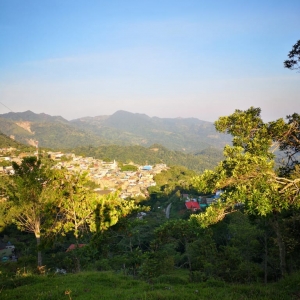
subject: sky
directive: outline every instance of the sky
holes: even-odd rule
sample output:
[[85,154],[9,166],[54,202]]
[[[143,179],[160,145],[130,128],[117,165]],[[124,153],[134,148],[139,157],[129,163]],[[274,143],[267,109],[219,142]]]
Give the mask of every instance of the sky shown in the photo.
[[213,122],[219,117],[231,114],[236,109],[245,110],[252,106],[261,108],[264,121],[271,121],[295,112],[300,113],[300,73],[283,68],[283,63],[292,47],[300,38],[300,0],[209,0],[148,0],[42,0],[0,0],[0,114],[30,110],[34,112],[61,116],[69,120],[89,116],[110,115],[119,110],[145,114],[164,118],[191,117]]

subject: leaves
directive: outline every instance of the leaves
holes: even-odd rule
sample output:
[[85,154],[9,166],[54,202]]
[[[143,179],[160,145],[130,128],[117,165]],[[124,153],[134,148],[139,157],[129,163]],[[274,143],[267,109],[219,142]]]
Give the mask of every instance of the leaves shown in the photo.
[[[275,165],[274,156],[272,152],[274,148],[279,147],[288,151],[292,149],[294,154],[299,151],[299,115],[295,114],[288,117],[288,123],[285,123],[282,119],[264,124],[260,116],[260,109],[252,107],[245,111],[236,110],[233,114],[227,117],[222,117],[215,123],[218,130],[223,132],[227,132],[233,135],[233,146],[226,146],[224,149],[224,155],[225,159],[216,167],[214,171],[205,171],[202,175],[193,178],[193,184],[198,191],[206,193],[221,189],[225,190],[221,197],[222,201],[220,201],[208,208],[205,213],[192,217],[205,227],[222,219],[226,214],[231,212],[238,208],[243,208],[245,212],[256,215],[265,216],[275,211],[280,212],[292,206],[299,207],[300,203],[299,192],[299,184],[300,182],[298,170],[293,173],[294,175],[293,179],[283,177],[279,177],[274,168]],[[294,160],[294,164],[288,166],[291,173],[297,164]]]
[[293,70],[298,69],[300,68],[299,63],[300,65],[300,40],[298,40],[294,46],[293,44],[292,50],[288,53],[289,60],[285,60],[284,63],[284,67]]

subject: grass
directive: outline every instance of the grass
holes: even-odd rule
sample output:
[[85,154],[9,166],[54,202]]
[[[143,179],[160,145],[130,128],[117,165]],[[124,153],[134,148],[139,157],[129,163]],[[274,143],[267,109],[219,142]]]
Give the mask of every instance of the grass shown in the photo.
[[44,300],[56,299],[73,300],[87,299],[108,300],[112,299],[123,300],[162,300],[169,299],[173,300],[216,299],[228,300],[261,299],[271,300],[300,299],[300,274],[296,274],[276,283],[271,283],[267,285],[259,284],[242,285],[240,284],[227,284],[221,281],[214,280],[210,280],[200,283],[190,283],[188,280],[188,275],[185,276],[181,273],[161,276],[155,279],[150,283],[111,272],[83,272],[78,274],[56,275],[46,275],[42,276],[34,275],[19,276],[9,279],[0,276],[0,299],[14,299],[31,300],[35,299]]

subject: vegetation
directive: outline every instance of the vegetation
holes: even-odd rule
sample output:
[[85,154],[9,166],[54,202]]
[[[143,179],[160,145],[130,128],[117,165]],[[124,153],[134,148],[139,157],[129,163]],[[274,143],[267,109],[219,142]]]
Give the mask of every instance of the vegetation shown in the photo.
[[0,160],[0,166],[3,167],[11,166],[11,161],[2,160],[1,162]]
[[10,120],[7,120],[1,117],[0,120],[0,124],[1,132],[7,136],[14,136],[16,141],[20,142],[18,143],[28,144],[28,140],[29,140],[34,137],[33,136],[32,134],[19,126],[15,124],[16,123]]
[[[91,299],[99,297],[99,282],[103,299],[183,299],[209,298],[221,299],[291,299],[299,297],[300,245],[299,239],[300,173],[297,155],[299,151],[300,117],[296,113],[287,117],[287,122],[282,119],[264,124],[260,116],[260,109],[252,107],[245,111],[236,110],[232,115],[221,117],[215,124],[216,128],[233,136],[232,146],[225,146],[223,160],[212,170],[207,170],[201,174],[182,166],[172,166],[154,177],[157,186],[148,187],[149,199],[122,200],[115,194],[100,196],[93,192],[85,174],[76,174],[52,168],[53,162],[30,157],[24,159],[20,165],[14,164],[15,175],[1,177],[0,220],[6,222],[2,226],[2,242],[12,242],[16,247],[17,261],[0,262],[1,293],[7,300],[22,296],[31,299]],[[177,158],[177,151],[169,151],[157,144],[144,151],[140,146],[128,147],[132,160],[145,159],[148,152],[150,164],[158,153],[163,162],[173,156]],[[221,197],[206,209],[187,211],[182,193],[194,198],[212,196],[217,190],[222,190]],[[102,148],[91,147],[76,149],[87,155],[119,160],[107,151],[105,155]],[[273,150],[279,149],[286,157],[277,169]],[[129,164],[129,158],[115,145],[111,153],[124,157],[124,162]],[[59,274],[63,268],[68,275]],[[38,272],[35,256],[38,255]],[[211,153],[203,151],[199,156]],[[73,251],[68,247],[73,243]],[[43,253],[43,261],[39,260]]]
[[133,172],[138,170],[138,168],[136,166],[132,165],[124,165],[119,169],[122,171],[133,171]]
[[76,274],[64,275],[50,274],[43,276],[36,276],[21,270],[13,280],[9,281],[2,275],[2,289],[0,293],[1,298],[9,300],[21,298],[25,300],[38,299],[44,300],[49,299],[63,299],[67,300],[72,299],[99,299],[100,295],[102,300],[109,300],[116,299],[125,300],[134,299],[157,300],[206,299],[226,300],[243,299],[254,299],[261,300],[265,299],[284,300],[297,299],[299,292],[299,275],[295,275],[287,279],[267,285],[268,286],[256,283],[250,285],[226,284],[222,281],[216,280],[208,280],[207,282],[195,283],[190,283],[186,273],[178,272],[158,277],[149,282],[134,279],[128,276],[111,272],[87,272]]
[[169,149],[189,153],[202,150],[211,147],[221,149],[229,140],[228,136],[217,133],[212,123],[206,122],[191,118],[187,119],[169,119],[151,118],[145,115],[131,113],[123,111],[119,111],[110,116],[89,117],[71,121],[70,122],[60,117],[55,117],[44,114],[36,114],[30,111],[19,113],[9,113],[1,115],[0,122],[1,130],[7,135],[14,135],[17,141],[27,144],[31,139],[39,141],[40,147],[45,147],[55,149],[61,149],[92,145],[95,146],[116,144],[124,146],[137,145],[148,147],[156,143],[161,144]]
[[103,139],[113,140],[113,144],[124,145],[138,145],[148,147],[155,143],[158,143],[172,150],[181,151],[189,153],[211,147],[220,148],[230,141],[226,136],[216,132],[212,123],[201,121],[195,118],[189,118],[185,119],[181,118],[170,119],[153,117],[153,119],[143,114],[136,114],[124,111],[119,111],[106,118],[83,118],[72,122],[82,129],[88,130],[99,136]]
[[289,60],[285,60],[284,63],[284,67],[293,70],[297,69],[296,70],[300,68],[300,41],[299,39],[295,45],[293,45],[292,50],[288,53]]
[[0,132],[0,148],[16,147],[14,148],[16,148],[20,146],[21,144],[11,139],[7,136],[4,134]]
[[[49,215],[47,215],[47,207],[52,204],[49,200],[50,189],[48,188],[51,175],[47,174],[49,170],[41,166],[41,161],[34,157],[26,157],[20,166],[14,162],[13,163],[15,174],[12,178],[4,177],[5,181],[2,184],[2,192],[8,196],[8,200],[4,204],[4,220],[11,220],[22,230],[34,234],[37,244],[37,248],[39,248],[41,237],[43,230],[42,225],[48,221]],[[38,267],[42,266],[42,259],[41,252],[39,249],[38,253]]]
[[119,217],[127,214],[136,209],[136,207],[133,201],[122,201],[117,194],[105,196],[98,196],[89,189],[87,180],[85,174],[69,174],[64,170],[54,170],[45,160],[43,164],[35,157],[25,157],[20,165],[13,161],[14,175],[2,177],[1,188],[1,194],[5,197],[3,203],[1,203],[1,217],[5,224],[15,224],[22,231],[34,234],[37,244],[37,263],[38,267],[42,267],[41,242],[41,237],[47,237],[47,234],[54,233],[58,233],[63,235],[69,232],[73,232],[77,244],[82,231],[86,228],[90,232],[101,232],[118,222]]
[[155,144],[148,148],[140,146],[119,146],[115,145],[95,147],[90,146],[88,147],[79,147],[74,149],[75,153],[79,155],[90,156],[101,159],[104,157],[111,161],[116,160],[119,162],[128,163],[133,162],[141,165],[146,164],[151,164],[164,163],[169,166],[180,165],[195,171],[202,172],[206,169],[211,169],[215,167],[218,162],[222,160],[223,156],[220,150],[213,148],[206,149],[194,155],[176,151],[171,151],[160,145]]
[[[299,163],[293,156],[299,151],[300,117],[296,113],[288,117],[287,123],[282,119],[264,124],[260,116],[260,108],[251,108],[245,111],[236,110],[234,114],[227,117],[221,117],[216,123],[216,128],[221,131],[226,131],[233,135],[233,146],[226,146],[224,152],[225,159],[218,165],[214,171],[205,171],[203,175],[194,178],[194,184],[200,192],[208,192],[218,189],[223,189],[222,199],[207,209],[205,213],[193,217],[202,227],[206,227],[223,219],[225,215],[240,209],[245,213],[254,216],[269,223],[276,234],[276,239],[278,246],[281,273],[284,277],[287,272],[286,249],[285,240],[282,230],[282,220],[286,222],[297,215],[300,205],[300,180]],[[287,154],[286,164],[278,170],[274,169],[275,163],[272,148],[279,148]]]

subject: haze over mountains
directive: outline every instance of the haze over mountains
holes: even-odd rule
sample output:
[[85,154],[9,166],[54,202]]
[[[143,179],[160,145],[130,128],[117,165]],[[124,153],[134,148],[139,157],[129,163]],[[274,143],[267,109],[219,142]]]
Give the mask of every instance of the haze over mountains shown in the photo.
[[69,121],[59,116],[51,116],[44,113],[39,114],[29,111],[24,112],[0,114],[0,132],[12,137],[17,141],[26,144],[33,144],[36,139],[41,147],[63,149],[90,145],[95,146],[116,144],[117,145],[139,145],[148,147],[154,144],[160,144],[169,149],[190,153],[194,153],[201,150],[212,147],[222,149],[224,145],[230,143],[231,138],[224,134],[217,133],[212,123],[193,118],[166,118],[150,117],[144,114],[132,113],[120,110],[109,116],[85,117]]

